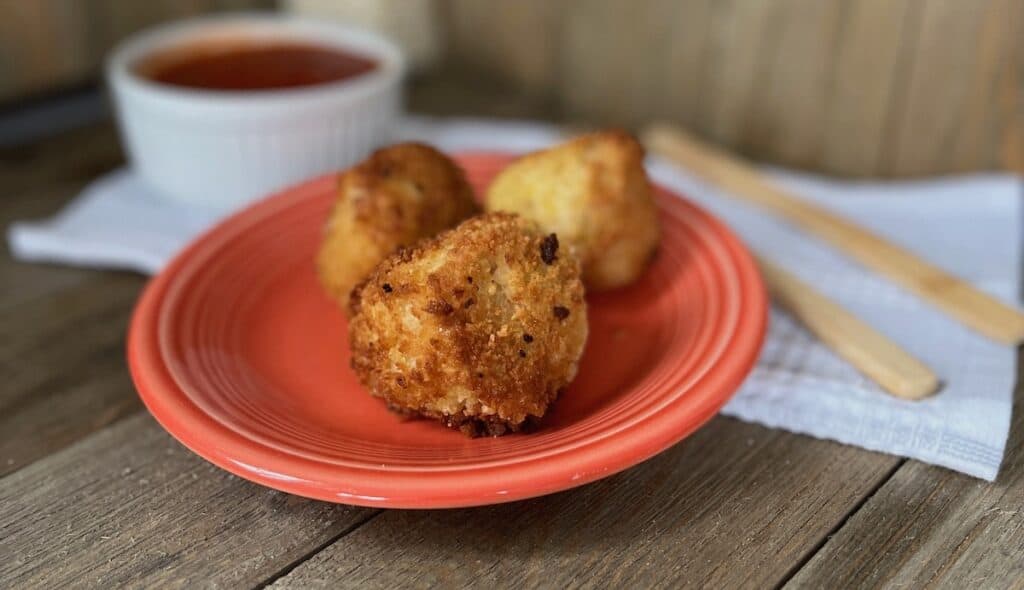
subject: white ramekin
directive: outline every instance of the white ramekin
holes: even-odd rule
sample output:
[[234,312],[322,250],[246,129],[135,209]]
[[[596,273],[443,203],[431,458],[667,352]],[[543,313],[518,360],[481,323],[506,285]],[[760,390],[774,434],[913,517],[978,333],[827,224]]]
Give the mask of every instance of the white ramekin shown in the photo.
[[[145,181],[167,197],[215,209],[231,209],[299,181],[353,164],[386,139],[401,107],[401,85],[404,63],[400,50],[389,41],[373,33],[336,24],[279,15],[244,14],[202,18],[163,26],[132,37],[117,47],[107,60],[106,71],[121,135],[132,164]],[[158,84],[137,75],[134,69],[141,59],[155,52],[193,42],[234,37],[302,41],[346,49],[376,60],[378,67],[369,73],[343,81],[290,89],[255,91],[211,91]]]

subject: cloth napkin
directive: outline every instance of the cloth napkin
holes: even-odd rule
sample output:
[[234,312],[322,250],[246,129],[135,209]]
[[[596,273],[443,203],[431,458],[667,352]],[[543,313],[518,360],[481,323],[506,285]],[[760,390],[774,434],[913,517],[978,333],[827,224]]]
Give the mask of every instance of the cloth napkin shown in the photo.
[[[740,419],[936,464],[991,481],[996,478],[1008,436],[1017,351],[979,337],[901,288],[858,267],[836,251],[752,206],[741,204],[665,161],[650,157],[648,164],[652,179],[683,194],[726,221],[749,245],[840,303],[932,367],[945,383],[940,393],[924,401],[908,402],[887,395],[820,343],[784,312],[773,308],[768,336],[756,369],[722,412]],[[1021,270],[1021,181],[1011,175],[977,175],[910,182],[852,183],[769,169],[774,179],[798,195],[856,221],[1007,302],[1016,302]],[[219,213],[192,209],[160,199],[130,170],[118,170],[98,179],[52,219],[14,223],[8,230],[9,247],[16,258],[155,273],[192,238],[219,218]],[[480,149],[513,151],[532,150],[561,140],[558,129],[538,123],[410,118],[399,125],[399,139],[421,139],[449,151]]]

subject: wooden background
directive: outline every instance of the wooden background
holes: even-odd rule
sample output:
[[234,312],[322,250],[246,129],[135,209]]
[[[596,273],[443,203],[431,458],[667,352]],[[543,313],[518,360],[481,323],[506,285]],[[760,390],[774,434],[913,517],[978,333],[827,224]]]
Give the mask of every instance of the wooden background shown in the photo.
[[[1024,0],[505,0],[382,0],[372,3],[349,0],[287,0],[286,7],[303,13],[352,20],[387,30],[413,51],[420,76],[470,78],[499,98],[504,94],[536,104],[536,112],[568,121],[638,127],[655,118],[670,119],[756,159],[834,174],[856,176],[914,176],[988,169],[1024,170]],[[125,34],[147,24],[200,11],[272,6],[270,0],[205,0],[138,2],[127,0],[0,0],[0,98],[6,100],[89,79],[107,48]]]

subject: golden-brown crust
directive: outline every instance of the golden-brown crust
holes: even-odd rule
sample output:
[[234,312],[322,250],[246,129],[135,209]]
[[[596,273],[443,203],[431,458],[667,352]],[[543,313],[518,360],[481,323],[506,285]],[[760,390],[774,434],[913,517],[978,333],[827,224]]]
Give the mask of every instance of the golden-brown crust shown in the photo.
[[350,327],[352,366],[362,383],[376,396],[384,398],[389,405],[437,419],[468,434],[501,434],[521,429],[532,418],[540,418],[557,395],[574,377],[587,335],[587,320],[578,260],[570,252],[551,248],[551,240],[532,223],[507,212],[477,216],[432,239],[395,253],[380,264],[353,294]]
[[338,176],[338,197],[327,222],[323,241],[317,256],[318,274],[328,293],[342,305],[346,307],[351,289],[368,274],[376,264],[400,246],[409,245],[453,226],[479,211],[472,190],[459,167],[443,154],[430,146],[416,143],[405,143],[387,147],[372,153],[368,159]]
[[604,290],[624,286],[636,280],[646,268],[656,249],[660,236],[657,210],[653,198],[653,192],[643,167],[643,148],[630,134],[620,131],[606,131],[582,136],[552,148],[528,154],[507,167],[490,186],[486,205],[489,211],[512,211],[535,221],[545,230],[555,232],[569,246],[576,250],[582,261],[584,282],[589,290]]

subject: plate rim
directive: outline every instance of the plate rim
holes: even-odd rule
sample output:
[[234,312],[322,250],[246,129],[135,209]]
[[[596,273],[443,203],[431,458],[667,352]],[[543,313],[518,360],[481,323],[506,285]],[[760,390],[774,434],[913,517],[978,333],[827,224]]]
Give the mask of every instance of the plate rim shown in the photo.
[[[161,360],[158,342],[160,308],[178,270],[216,236],[249,219],[261,217],[268,208],[275,209],[304,201],[322,185],[334,181],[333,172],[302,182],[258,201],[220,221],[196,238],[147,284],[133,311],[127,342],[128,364],[133,382],[148,411],[169,434],[200,457],[240,477],[271,488],[319,500],[370,507],[411,508],[451,508],[495,504],[544,495],[584,485],[632,467],[673,446],[705,424],[732,397],[753,368],[764,342],[768,319],[768,296],[751,254],[728,226],[681,194],[654,183],[657,189],[701,217],[727,252],[736,275],[740,301],[735,331],[728,341],[729,351],[717,360],[691,391],[652,419],[586,445],[525,462],[446,473],[421,474],[415,471],[366,470],[361,468],[324,465],[310,459],[286,454],[241,436],[198,408],[178,386]],[[458,162],[472,159],[515,156],[519,154],[491,150],[458,152],[451,155]],[[300,472],[314,476],[300,477],[289,473]]]

